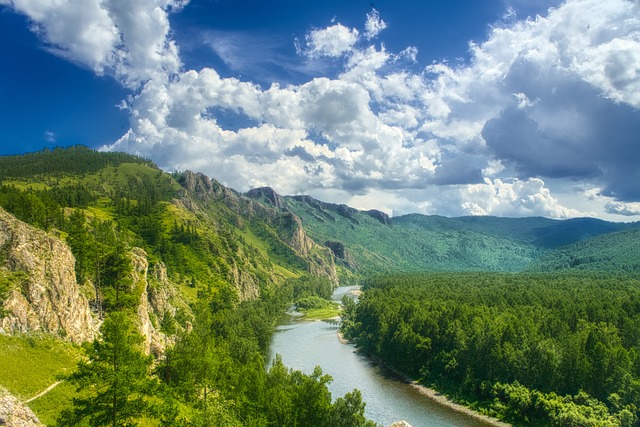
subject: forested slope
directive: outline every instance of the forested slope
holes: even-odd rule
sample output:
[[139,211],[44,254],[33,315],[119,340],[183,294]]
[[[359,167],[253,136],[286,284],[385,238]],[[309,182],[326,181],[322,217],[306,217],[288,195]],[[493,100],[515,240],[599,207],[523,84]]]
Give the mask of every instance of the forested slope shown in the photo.
[[[339,249],[335,254],[346,270],[366,275],[373,273],[400,271],[521,271],[549,250],[604,234],[632,228],[638,228],[638,224],[613,223],[591,218],[580,218],[559,221],[540,217],[523,218],[473,217],[452,218],[414,214],[391,218],[378,211],[360,211],[347,206],[321,202],[308,196],[278,197],[262,198],[262,200],[273,203],[294,213],[301,218],[304,226],[310,235],[320,242],[328,242],[330,247]],[[261,193],[251,193],[259,198]]]
[[615,271],[633,273],[640,273],[640,228],[607,234],[560,248],[545,254],[530,266],[530,271],[551,271],[574,270],[599,271]]
[[[57,375],[64,374],[65,383],[54,390],[56,405],[42,405],[39,399],[33,404],[47,422],[62,425],[139,425],[200,426],[221,425],[369,425],[363,414],[364,403],[357,391],[333,401],[326,385],[330,379],[319,370],[309,375],[287,369],[279,360],[265,372],[266,353],[274,324],[287,305],[299,298],[330,293],[337,280],[332,252],[309,238],[295,215],[251,200],[205,176],[187,171],[169,175],[147,160],[119,153],[101,153],[81,146],[1,158],[0,207],[9,212],[0,223],[7,243],[0,249],[0,317],[18,316],[39,298],[55,293],[48,283],[16,269],[13,253],[20,241],[38,240],[33,246],[39,248],[49,241],[68,246],[73,258],[70,276],[88,302],[100,333],[86,343],[77,367],[64,365]],[[67,340],[65,329],[46,330],[16,334],[0,343],[8,348],[38,348],[42,331]],[[17,379],[13,392],[18,392],[38,371],[25,375],[9,372],[16,363],[8,360],[3,377]],[[142,334],[154,329],[164,342],[150,356]],[[50,260],[42,263],[44,277],[55,275]],[[28,306],[6,305],[18,299]],[[27,254],[34,261],[40,254],[32,251]]]

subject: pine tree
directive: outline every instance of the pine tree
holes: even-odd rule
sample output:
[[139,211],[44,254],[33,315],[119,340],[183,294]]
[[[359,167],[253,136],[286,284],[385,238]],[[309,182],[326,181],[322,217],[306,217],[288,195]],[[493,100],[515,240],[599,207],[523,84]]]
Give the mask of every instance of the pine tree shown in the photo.
[[79,362],[77,370],[69,377],[69,381],[75,385],[83,397],[74,399],[74,409],[63,412],[59,420],[59,426],[68,426],[77,425],[82,419],[87,419],[92,427],[104,426],[121,427],[138,425],[137,420],[152,413],[151,396],[157,384],[149,375],[152,358],[144,354],[141,348],[143,338],[136,330],[133,322],[128,315],[122,312],[112,312],[106,318],[101,328],[102,338],[95,340],[85,348],[86,359]]

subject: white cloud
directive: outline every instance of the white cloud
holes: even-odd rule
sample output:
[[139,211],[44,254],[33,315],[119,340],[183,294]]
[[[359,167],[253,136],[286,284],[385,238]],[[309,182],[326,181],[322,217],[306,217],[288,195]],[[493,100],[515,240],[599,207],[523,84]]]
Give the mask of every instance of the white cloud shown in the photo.
[[108,13],[99,0],[71,0],[63,2],[58,2],[35,0],[0,0],[0,2],[29,17],[31,21],[33,31],[46,41],[52,51],[73,61],[88,67],[100,74],[112,63],[114,50],[120,39],[117,29]]
[[47,130],[44,134],[45,140],[49,143],[55,143],[56,141],[56,137],[54,132]]
[[306,44],[303,52],[308,56],[312,58],[324,56],[336,58],[340,57],[351,51],[353,47],[359,39],[359,31],[356,29],[350,29],[339,23],[323,29],[314,29],[305,38]]
[[4,4],[29,18],[32,24],[32,28],[46,43],[50,51],[88,68],[100,75],[106,72],[112,73],[125,85],[132,88],[149,79],[161,79],[178,71],[181,65],[177,47],[169,38],[170,25],[167,15],[170,11],[178,11],[188,3],[184,0],[75,0],[59,1],[25,0],[0,0],[0,4]]
[[387,23],[380,18],[379,12],[375,9],[367,14],[367,19],[365,25],[365,34],[366,39],[370,39],[374,38],[378,36],[380,32],[387,28]]
[[605,206],[608,213],[617,215],[630,216],[640,216],[640,203],[636,202],[625,203],[615,202],[610,202]]

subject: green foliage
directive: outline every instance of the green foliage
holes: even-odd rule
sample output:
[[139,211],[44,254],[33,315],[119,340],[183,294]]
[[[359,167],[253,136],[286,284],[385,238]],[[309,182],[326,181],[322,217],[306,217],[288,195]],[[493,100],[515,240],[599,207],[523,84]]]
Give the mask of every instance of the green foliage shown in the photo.
[[614,271],[632,273],[640,273],[640,229],[633,229],[604,235],[555,250],[544,255],[528,269],[532,271],[557,271],[570,270],[593,271]]
[[305,275],[294,279],[289,279],[288,282],[293,288],[293,299],[296,300],[311,296],[316,296],[326,300],[330,299],[334,288],[333,283],[327,278]]
[[157,387],[155,382],[148,376],[153,358],[144,355],[141,348],[142,339],[129,316],[121,312],[113,312],[106,318],[101,327],[102,336],[85,347],[86,360],[81,360],[76,371],[68,377],[68,381],[77,386],[78,392],[85,392],[84,396],[73,400],[73,409],[63,412],[58,422],[60,426],[76,426],[81,420],[88,419],[91,426],[127,426],[138,425],[140,419],[153,413],[152,397]]
[[[381,221],[379,216],[340,205],[320,202],[307,196],[283,197],[286,208],[300,217],[309,235],[319,242],[340,242],[346,249],[346,253],[336,254],[338,264],[346,270],[340,277],[349,279],[349,272],[354,271],[366,276],[377,273],[429,271],[491,271],[517,272],[525,269],[538,258],[549,250],[605,234],[638,227],[638,224],[616,223],[587,218],[582,218],[560,221],[543,218],[524,218],[470,217],[451,218],[413,214],[394,218],[390,221]],[[608,255],[597,258],[601,261],[592,270],[618,271],[618,263],[607,264]],[[637,265],[638,253],[636,247],[631,253],[625,254],[623,265]]]
[[20,399],[25,400],[34,396],[48,387],[62,376],[70,373],[78,360],[79,352],[77,348],[70,344],[57,340],[50,336],[36,334],[11,336],[0,334],[0,383]]
[[296,304],[298,309],[304,310],[324,308],[331,306],[331,302],[325,299],[321,298],[317,296],[310,296],[297,300]]
[[[585,425],[581,419],[607,423],[638,415],[637,403],[640,399],[640,281],[625,276],[524,274],[479,274],[422,274],[379,277],[368,281],[357,305],[345,301],[343,331],[365,351],[380,357],[395,368],[460,396],[469,396],[472,400],[489,402],[488,407],[506,419],[551,425]],[[574,398],[561,398],[562,406],[554,409],[555,395],[590,396],[589,400]],[[542,405],[539,395],[553,403]],[[554,419],[559,414],[569,418]]]
[[[61,388],[44,397],[40,406],[47,420],[53,419],[52,398],[61,397],[59,425],[169,425],[173,426],[370,425],[364,420],[361,396],[355,392],[338,400],[335,410],[326,384],[331,379],[318,370],[309,376],[277,364],[267,371],[265,361],[274,325],[283,312],[295,299],[330,296],[333,285],[329,280],[308,278],[310,258],[290,246],[293,227],[291,214],[264,209],[213,182],[209,193],[180,187],[176,180],[143,159],[75,147],[0,159],[0,172],[5,182],[0,188],[0,205],[26,222],[65,238],[76,259],[76,277],[81,284],[93,285],[92,307],[104,321],[101,338],[85,346],[85,357]],[[176,340],[151,372],[151,359],[141,352],[140,337],[130,319],[143,293],[136,271],[144,254],[137,248],[143,248],[151,265],[166,265],[169,280],[188,297],[191,307],[181,306],[173,317],[169,312],[152,319],[163,332],[175,335]],[[241,302],[238,289],[259,293],[260,299]],[[3,292],[17,284],[17,277],[0,278]],[[78,388],[70,406],[70,384]],[[150,287],[159,286],[161,281],[150,276]],[[311,256],[323,258],[317,251]]]

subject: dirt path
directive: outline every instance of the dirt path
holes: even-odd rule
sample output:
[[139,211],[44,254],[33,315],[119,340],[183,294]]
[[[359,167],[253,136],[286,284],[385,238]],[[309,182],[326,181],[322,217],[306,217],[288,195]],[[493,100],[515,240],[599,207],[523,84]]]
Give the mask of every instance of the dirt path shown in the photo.
[[36,395],[28,399],[22,403],[27,404],[36,399],[43,396],[44,395],[50,391],[62,382],[63,381],[58,381],[52,384],[44,390]]

